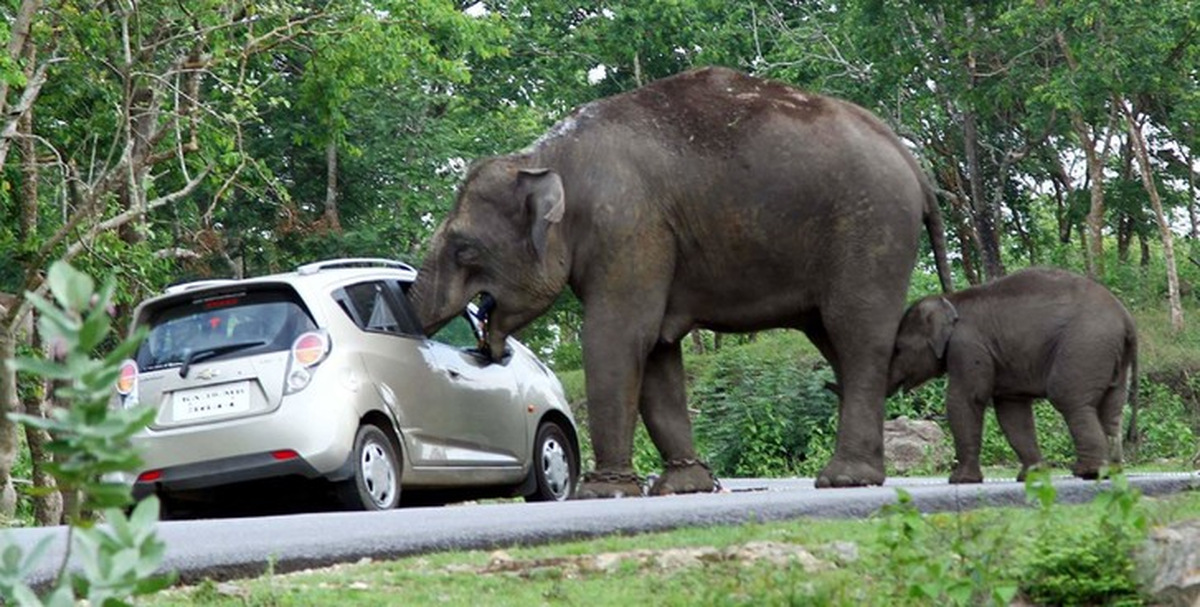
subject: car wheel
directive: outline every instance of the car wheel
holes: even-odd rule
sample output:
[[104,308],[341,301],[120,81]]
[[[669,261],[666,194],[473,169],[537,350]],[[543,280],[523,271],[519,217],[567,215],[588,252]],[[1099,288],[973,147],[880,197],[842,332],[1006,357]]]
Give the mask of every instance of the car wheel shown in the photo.
[[570,497],[574,489],[579,473],[579,465],[578,456],[569,440],[565,431],[555,422],[546,422],[539,427],[534,444],[533,453],[533,471],[536,481],[536,491],[524,497],[528,501],[562,501]]
[[357,431],[352,456],[354,461],[352,477],[338,484],[337,488],[340,501],[348,508],[356,510],[384,510],[394,508],[399,504],[400,490],[399,460],[391,442],[382,430],[372,425],[364,425]]

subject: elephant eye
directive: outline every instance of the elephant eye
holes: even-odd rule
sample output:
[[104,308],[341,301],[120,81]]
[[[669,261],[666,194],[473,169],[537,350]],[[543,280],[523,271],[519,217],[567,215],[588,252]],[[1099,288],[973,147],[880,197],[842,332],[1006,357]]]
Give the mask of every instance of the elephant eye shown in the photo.
[[466,245],[462,245],[456,251],[455,256],[456,262],[460,265],[475,265],[480,259],[480,251],[474,247]]

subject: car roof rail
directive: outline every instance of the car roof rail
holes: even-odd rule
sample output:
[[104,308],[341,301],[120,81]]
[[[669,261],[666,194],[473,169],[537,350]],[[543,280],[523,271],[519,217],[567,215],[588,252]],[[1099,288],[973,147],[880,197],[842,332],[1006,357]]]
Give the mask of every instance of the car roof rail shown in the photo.
[[236,279],[202,279],[200,280],[190,281],[167,286],[164,290],[164,294],[173,294],[188,291],[195,289],[226,284],[232,284],[238,282]]
[[400,261],[383,258],[346,258],[325,260],[302,265],[297,268],[297,272],[302,275],[314,274],[322,270],[329,269],[368,267],[390,268],[414,272],[417,271],[410,265]]

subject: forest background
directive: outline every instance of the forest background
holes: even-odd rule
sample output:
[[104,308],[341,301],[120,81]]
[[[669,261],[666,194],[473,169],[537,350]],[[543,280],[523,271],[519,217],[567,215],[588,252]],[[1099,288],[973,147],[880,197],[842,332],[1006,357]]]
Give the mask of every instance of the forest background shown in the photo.
[[[729,0],[506,0],[152,1],[0,0],[0,260],[0,359],[48,349],[32,335],[32,309],[18,294],[45,291],[45,270],[55,258],[118,281],[118,326],[125,326],[133,304],[184,278],[258,276],[330,256],[381,256],[416,262],[431,231],[453,202],[456,185],[472,159],[521,149],[576,106],[695,66],[724,65],[854,101],[876,112],[904,138],[937,183],[959,287],[980,283],[1028,265],[1056,265],[1089,274],[1108,285],[1139,316],[1150,378],[1142,389],[1171,406],[1157,405],[1175,457],[1195,445],[1200,335],[1194,328],[1200,279],[1200,233],[1195,150],[1200,144],[1200,16],[1188,0],[1142,3],[1024,0],[997,2]],[[61,500],[51,491],[34,500],[28,487],[52,484],[44,469],[46,436],[0,417],[0,516],[23,516],[47,525],[61,519]],[[569,294],[522,336],[568,377],[578,378],[580,308]],[[0,408],[41,415],[54,404],[45,386],[4,366],[0,374]],[[722,473],[802,471],[819,453],[779,438],[777,467],[769,453],[748,467],[722,462]],[[829,396],[806,376],[756,382],[775,390],[806,382],[822,407],[804,433],[832,437]],[[728,403],[735,360],[712,366],[727,375],[692,388],[698,399]],[[914,275],[913,296],[938,288],[928,250]],[[937,405],[917,397],[890,408],[935,417]],[[721,336],[694,334],[695,349],[712,350]],[[756,373],[778,348],[757,347],[764,355],[745,365]],[[730,441],[753,430],[728,422]],[[746,422],[787,430],[780,419]],[[762,410],[760,396],[743,400]]]

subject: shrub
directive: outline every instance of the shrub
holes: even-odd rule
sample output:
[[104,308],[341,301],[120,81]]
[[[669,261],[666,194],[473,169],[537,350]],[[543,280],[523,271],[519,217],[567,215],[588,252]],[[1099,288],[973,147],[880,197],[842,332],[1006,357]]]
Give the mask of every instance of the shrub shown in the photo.
[[[1134,450],[1126,449],[1126,457],[1138,462],[1153,462],[1159,460],[1176,460],[1189,457],[1195,452],[1197,440],[1192,424],[1189,408],[1181,395],[1171,390],[1167,385],[1142,378],[1138,419],[1138,434],[1140,438]],[[1124,418],[1128,421],[1130,413],[1127,405]]]
[[[777,476],[797,473],[825,463],[836,422],[837,397],[824,386],[833,380],[833,373],[825,363],[797,356],[795,348],[756,345],[749,347],[721,349],[692,385],[692,404],[699,410],[694,423],[698,447],[718,475],[745,476]],[[781,339],[773,335],[761,341]]]
[[1133,550],[1145,537],[1148,522],[1138,506],[1141,492],[1130,487],[1126,478],[1120,475],[1115,476],[1109,485],[1097,495],[1091,507],[1097,514],[1082,522],[1077,518],[1071,521],[1063,520],[1064,512],[1054,507],[1055,492],[1045,471],[1034,471],[1026,481],[1027,494],[1039,504],[1042,518],[1036,540],[1021,576],[1023,589],[1037,604],[1071,605],[1136,603],[1139,589],[1134,575]]
[[[91,605],[125,605],[127,597],[149,594],[169,585],[174,577],[154,575],[165,552],[165,545],[156,535],[158,500],[152,496],[138,504],[127,518],[123,510],[132,499],[127,484],[105,478],[110,474],[133,469],[141,462],[130,437],[146,426],[155,411],[147,407],[109,409],[108,400],[119,373],[119,363],[136,349],[142,334],[127,338],[101,359],[92,357],[111,332],[110,306],[115,286],[111,280],[97,291],[91,278],[63,262],[55,262],[46,277],[55,302],[30,294],[30,301],[40,310],[39,332],[60,356],[52,360],[26,357],[4,362],[19,370],[57,381],[56,396],[69,406],[53,410],[46,418],[9,413],[11,419],[47,430],[53,438],[46,448],[57,456],[47,467],[60,490],[78,492],[83,500],[73,500],[68,517],[68,552],[58,579],[43,600],[25,583],[55,538],[48,535],[26,555],[16,544],[5,546],[0,564],[0,599],[20,605],[74,605],[77,593]],[[102,510],[108,529],[96,525],[83,511]],[[79,563],[80,572],[65,571],[69,558]]]

